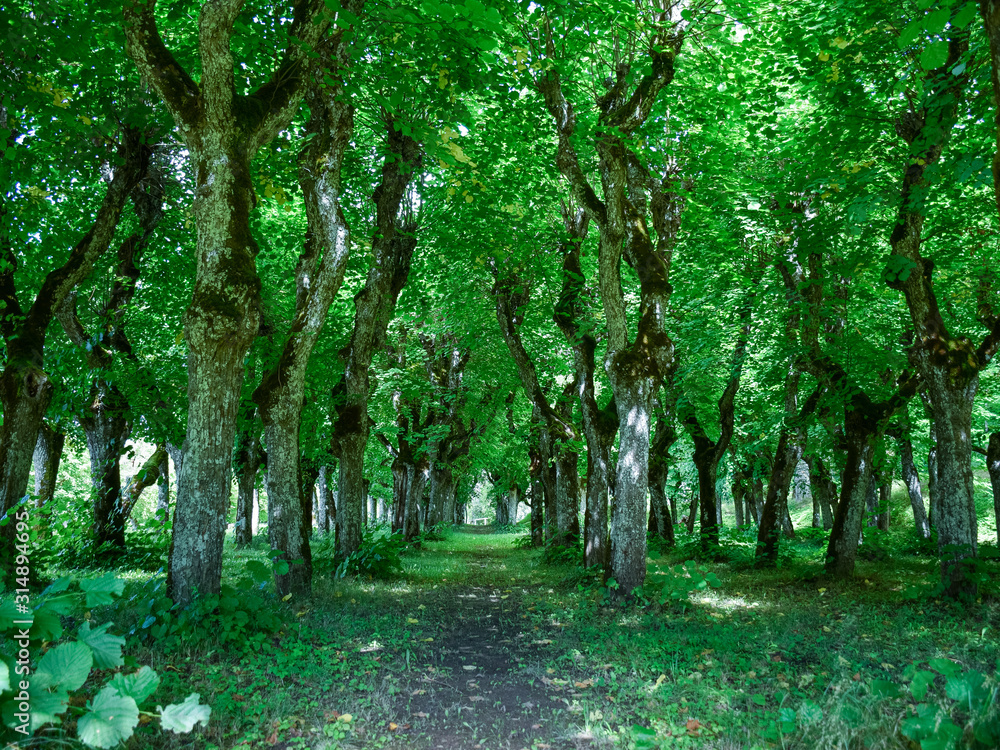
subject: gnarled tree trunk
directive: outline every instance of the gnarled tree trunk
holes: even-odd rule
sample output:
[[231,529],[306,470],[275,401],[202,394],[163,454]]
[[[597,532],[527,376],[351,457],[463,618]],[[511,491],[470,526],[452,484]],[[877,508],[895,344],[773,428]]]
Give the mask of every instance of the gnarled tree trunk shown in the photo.
[[386,121],[387,154],[383,164],[381,181],[374,194],[376,209],[376,227],[372,242],[373,261],[369,268],[365,286],[355,297],[355,316],[350,345],[340,354],[345,363],[346,401],[338,410],[335,439],[339,442],[340,476],[338,484],[338,552],[345,557],[358,550],[361,544],[365,505],[363,464],[370,427],[367,406],[370,390],[369,371],[373,355],[383,344],[388,323],[392,316],[398,296],[406,282],[417,241],[416,234],[417,227],[407,195],[411,181],[421,168],[423,147],[412,137],[403,133],[402,126],[391,117]]
[[314,49],[330,24],[319,12],[326,7],[322,0],[299,0],[293,3],[288,46],[281,62],[268,81],[248,97],[237,95],[234,78],[236,66],[229,45],[243,2],[226,0],[202,4],[199,19],[200,82],[196,83],[166,47],[156,25],[156,0],[140,4],[129,0],[123,4],[127,50],[146,83],[159,94],[181,130],[195,174],[198,267],[192,300],[185,316],[185,336],[188,346],[188,422],[175,511],[168,580],[171,597],[185,604],[197,594],[212,595],[220,590],[225,523],[230,501],[231,459],[246,355],[260,324],[260,282],[255,263],[258,247],[250,231],[250,215],[256,203],[250,165],[255,152],[286,127],[297,110],[306,85],[306,52]]

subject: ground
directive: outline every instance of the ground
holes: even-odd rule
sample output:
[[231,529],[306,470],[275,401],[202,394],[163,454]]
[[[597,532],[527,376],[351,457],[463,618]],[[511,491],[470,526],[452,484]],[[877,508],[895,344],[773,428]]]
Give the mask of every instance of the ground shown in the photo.
[[[988,584],[983,600],[959,607],[917,595],[911,584],[933,577],[933,559],[916,557],[904,564],[862,560],[855,581],[837,582],[821,578],[821,545],[804,533],[776,572],[755,571],[735,559],[703,567],[722,585],[688,592],[703,575],[694,564],[681,573],[669,566],[685,560],[684,549],[666,559],[652,553],[644,603],[609,606],[605,590],[576,566],[544,563],[540,551],[523,548],[524,535],[487,533],[469,528],[405,553],[402,574],[386,582],[319,577],[312,601],[283,605],[284,623],[277,633],[257,633],[247,624],[247,643],[222,646],[148,645],[135,651],[137,663],[149,663],[163,675],[163,702],[196,690],[214,709],[210,728],[195,738],[164,738],[152,729],[135,736],[128,748],[353,748],[487,750],[604,747],[643,748],[690,747],[732,750],[775,747],[918,748],[904,733],[919,737],[919,711],[932,712],[937,732],[946,720],[971,736],[989,723],[1000,728],[995,701],[954,701],[956,679],[977,686],[978,674],[994,675],[1000,609]],[[728,549],[738,551],[743,541],[736,534],[727,538]],[[232,566],[256,552],[234,552]],[[914,678],[914,664],[929,676]],[[920,679],[928,694],[913,692]]]

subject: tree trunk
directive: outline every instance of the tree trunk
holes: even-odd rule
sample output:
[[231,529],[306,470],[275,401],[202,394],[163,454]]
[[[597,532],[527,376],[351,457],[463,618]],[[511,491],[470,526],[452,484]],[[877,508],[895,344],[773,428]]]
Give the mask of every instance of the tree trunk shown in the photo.
[[161,525],[165,524],[169,518],[170,500],[170,476],[169,472],[170,458],[165,445],[159,468],[157,483],[158,491],[157,504],[155,512],[155,517]]
[[237,547],[245,547],[251,543],[254,533],[252,522],[252,515],[257,476],[264,459],[263,452],[260,447],[260,424],[253,403],[244,404],[244,411],[238,428],[233,461],[234,471],[237,484],[237,505],[234,529],[234,540]]
[[90,457],[91,479],[94,495],[94,541],[96,549],[109,546],[105,551],[115,554],[123,553],[125,546],[125,504],[122,494],[120,459],[130,432],[130,426],[125,417],[128,404],[115,386],[102,379],[97,379],[91,388],[89,414],[79,420],[85,434]]
[[408,495],[409,477],[406,464],[397,456],[392,465],[393,489],[393,519],[391,527],[393,533],[402,533],[404,529],[406,516],[406,503]]
[[629,382],[624,373],[619,370],[612,379],[619,416],[619,452],[610,527],[611,555],[610,574],[618,584],[617,595],[628,596],[635,587],[642,585],[646,571],[646,502],[652,404],[652,384],[648,378],[635,378]]
[[129,481],[125,490],[122,494],[122,514],[124,519],[130,519],[137,503],[146,488],[158,483],[164,460],[167,455],[165,447],[161,444],[156,446],[155,451],[150,457]]
[[0,520],[6,520],[0,528],[0,570],[9,574],[13,568],[15,558],[14,539],[16,524],[12,523],[15,507],[26,497],[33,453],[44,416],[52,397],[53,385],[44,369],[44,350],[46,331],[54,316],[77,285],[89,276],[94,263],[109,247],[126,201],[146,173],[151,150],[143,143],[144,133],[127,127],[118,154],[124,163],[113,168],[114,174],[91,228],[72,250],[64,264],[48,273],[29,309],[23,311],[17,296],[15,281],[18,263],[11,244],[5,238],[0,244],[0,300],[4,305],[0,319],[0,328],[6,348],[6,363],[0,378],[0,406],[4,415],[0,430]]
[[747,493],[746,482],[746,475],[740,470],[735,470],[731,490],[732,494],[737,527],[742,527],[746,523],[744,510],[745,506],[745,497]]
[[[780,529],[785,525],[785,517],[788,513],[788,495],[793,473],[802,452],[799,430],[786,423],[781,430],[773,462],[765,500],[760,515],[756,553],[758,563],[771,568],[777,563]],[[794,419],[799,411],[797,407],[799,381],[802,373],[792,364],[786,377],[785,396],[785,420]],[[820,387],[814,393],[798,415],[799,419],[807,412],[811,412],[819,398]]]
[[847,438],[847,454],[837,511],[829,541],[825,566],[828,573],[837,577],[845,578],[853,575],[859,539],[862,531],[863,517],[873,473],[874,435],[866,430],[853,431],[848,425]]
[[52,511],[57,477],[65,442],[65,435],[43,422],[39,431],[33,454],[33,462],[35,478],[35,512],[33,522],[41,540],[48,535],[51,522],[50,514]]
[[[1000,342],[1000,321],[987,300],[981,297],[976,316],[991,330],[978,349],[967,337],[950,333],[939,308],[933,285],[934,263],[921,254],[925,223],[924,198],[931,185],[927,170],[936,170],[962,104],[966,88],[970,86],[968,74],[954,75],[950,73],[969,52],[969,30],[950,29],[947,56],[940,67],[923,73],[923,93],[919,100],[910,100],[908,109],[896,118],[896,130],[911,155],[903,172],[898,213],[890,238],[891,260],[899,272],[885,274],[886,285],[904,293],[915,342],[908,355],[925,382],[930,414],[936,435],[937,485],[932,493],[933,521],[937,531],[942,580],[947,597],[975,598],[978,584],[969,575],[969,561],[977,556],[977,527],[971,459],[972,408],[981,370],[990,362]],[[993,61],[1000,55],[1000,10],[994,2],[981,5]],[[995,68],[993,72],[994,97],[1000,94],[1000,79]]]
[[902,478],[907,487],[912,509],[917,534],[922,538],[930,539],[930,529],[921,490],[920,479],[914,462],[912,442],[907,436],[898,441],[900,451]]
[[891,494],[891,473],[890,478],[879,486],[878,491],[878,506],[877,527],[883,531],[888,531],[890,524],[890,516],[891,510],[890,506]]
[[383,345],[387,326],[394,312],[396,301],[407,280],[415,247],[417,226],[412,217],[412,208],[404,201],[411,181],[422,165],[422,147],[390,117],[386,123],[387,155],[383,163],[381,181],[374,194],[376,209],[376,227],[372,241],[373,260],[369,268],[365,286],[355,297],[355,316],[350,345],[341,353],[345,363],[346,403],[339,409],[336,430],[341,452],[341,473],[338,485],[338,552],[345,557],[360,549],[364,519],[364,454],[369,432],[368,402],[370,391],[369,371],[373,355]]
[[405,502],[405,510],[403,534],[404,540],[409,541],[414,539],[420,535],[419,506],[422,499],[427,479],[427,464],[426,455],[419,463],[406,465],[407,481],[407,490]]
[[435,510],[437,522],[452,526],[455,516],[455,494],[456,490],[454,474],[450,466],[445,465],[438,468],[431,469],[430,480],[431,505]]
[[865,495],[866,506],[867,508],[866,521],[865,525],[870,528],[877,528],[878,524],[878,497],[877,478],[873,475],[868,484],[868,488]]
[[697,487],[691,487],[688,513],[684,520],[686,528],[687,534],[693,534],[696,522],[699,517],[700,496]]
[[336,510],[332,500],[328,477],[333,473],[328,465],[322,465],[319,469],[317,480],[318,493],[317,508],[317,527],[320,534],[329,534],[335,524]]
[[181,129],[196,177],[197,271],[192,300],[185,316],[185,337],[188,344],[188,414],[185,458],[180,474],[167,586],[175,602],[187,603],[196,595],[216,595],[220,590],[225,522],[230,501],[231,461],[245,356],[260,327],[260,282],[255,263],[258,247],[250,232],[250,216],[256,201],[250,164],[255,152],[286,127],[298,109],[307,80],[306,50],[314,50],[329,24],[317,18],[324,4],[305,2],[296,7],[282,64],[252,97],[237,97],[230,44],[241,3],[204,3],[199,20],[200,81],[197,85],[166,47],[156,25],[155,2],[123,4],[127,50],[146,83],[156,90]]
[[804,457],[810,471],[810,483],[814,504],[818,504],[823,529],[830,530],[833,525],[833,510],[836,487],[833,482],[829,469],[821,457],[813,455]]
[[987,450],[986,462],[992,490],[994,507],[994,516],[998,546],[1000,546],[1000,432],[995,432],[990,434]]
[[540,547],[544,546],[544,523],[543,510],[544,500],[541,481],[537,479],[533,479],[531,485],[531,513],[530,522],[532,547]]

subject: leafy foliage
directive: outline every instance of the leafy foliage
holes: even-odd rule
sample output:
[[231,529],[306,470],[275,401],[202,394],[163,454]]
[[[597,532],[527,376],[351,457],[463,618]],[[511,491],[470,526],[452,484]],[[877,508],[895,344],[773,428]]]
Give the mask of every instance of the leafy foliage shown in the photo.
[[[208,724],[211,708],[199,704],[199,695],[190,695],[183,704],[143,710],[160,683],[158,675],[146,665],[133,672],[118,671],[124,667],[123,650],[126,639],[108,633],[111,622],[95,627],[81,617],[82,610],[109,604],[122,593],[124,582],[108,574],[98,579],[58,579],[37,597],[33,609],[19,611],[12,596],[5,596],[0,604],[0,630],[4,635],[4,646],[0,647],[0,711],[8,738],[34,735],[52,724],[61,725],[66,714],[76,715],[76,735],[86,747],[111,748],[131,737],[142,716],[160,717],[162,728],[179,733],[191,733],[196,723]],[[99,687],[90,682],[92,672],[105,673],[110,670],[117,671]],[[63,617],[80,623],[74,640],[63,628]],[[89,697],[83,707],[82,697]]]

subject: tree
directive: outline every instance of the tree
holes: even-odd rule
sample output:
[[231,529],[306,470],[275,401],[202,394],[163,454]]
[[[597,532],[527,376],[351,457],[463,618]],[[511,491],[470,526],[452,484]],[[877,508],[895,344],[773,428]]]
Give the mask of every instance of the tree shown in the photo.
[[330,26],[321,0],[296,0],[292,3],[287,46],[280,64],[265,83],[246,95],[237,91],[231,45],[233,30],[242,6],[241,0],[209,0],[200,9],[197,42],[202,80],[196,82],[165,45],[158,29],[155,0],[125,0],[123,7],[128,52],[144,80],[159,94],[180,130],[197,176],[196,201],[193,206],[197,228],[198,269],[192,301],[186,312],[184,330],[189,349],[188,417],[183,466],[180,472],[169,571],[171,596],[178,602],[189,602],[197,592],[204,595],[219,593],[224,520],[229,506],[231,457],[245,356],[259,328],[260,283],[255,264],[257,245],[250,231],[250,215],[256,201],[249,167],[255,153],[289,124],[304,94],[306,79],[304,60]]

